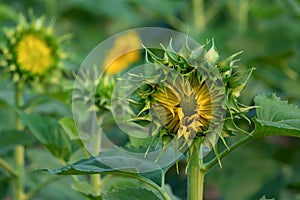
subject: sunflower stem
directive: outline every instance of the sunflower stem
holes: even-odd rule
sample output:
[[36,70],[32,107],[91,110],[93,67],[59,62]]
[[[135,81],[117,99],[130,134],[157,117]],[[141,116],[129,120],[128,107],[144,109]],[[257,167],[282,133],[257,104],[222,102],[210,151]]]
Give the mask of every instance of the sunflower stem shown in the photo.
[[[101,194],[101,178],[100,174],[92,174],[91,177],[91,183],[93,187],[95,190],[97,196],[100,196]],[[95,135],[93,147],[93,155],[98,155],[101,149],[100,147],[101,143],[101,135],[97,132],[99,131],[94,131]],[[101,121],[101,116],[100,119]]]
[[[23,145],[19,145],[15,148],[14,153],[16,169],[16,174],[13,185],[14,197],[15,200],[22,200],[24,197],[24,179],[24,165],[25,149]],[[18,81],[15,86],[15,106],[16,108],[20,108],[23,102],[23,83],[22,81]],[[20,120],[18,114],[16,114],[16,119],[15,121],[17,130],[22,130],[23,128]]]
[[190,148],[189,155],[190,155],[187,172],[188,184],[188,200],[202,200],[203,198],[203,193],[204,181],[205,171],[202,170],[203,163],[202,156],[202,144],[203,138],[195,138],[195,139],[193,143]]
[[92,174],[91,177],[91,181],[92,185],[96,192],[96,194],[98,197],[101,193],[101,178],[100,174]]

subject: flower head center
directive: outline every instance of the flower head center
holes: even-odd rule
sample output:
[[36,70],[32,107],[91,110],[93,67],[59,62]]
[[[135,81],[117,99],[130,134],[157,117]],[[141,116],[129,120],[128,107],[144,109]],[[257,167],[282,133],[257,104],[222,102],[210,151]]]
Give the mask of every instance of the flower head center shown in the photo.
[[51,49],[44,40],[41,39],[32,34],[28,34],[27,36],[26,34],[18,44],[16,48],[17,56],[17,62],[21,71],[31,72],[33,74],[42,74],[46,72],[51,66]]

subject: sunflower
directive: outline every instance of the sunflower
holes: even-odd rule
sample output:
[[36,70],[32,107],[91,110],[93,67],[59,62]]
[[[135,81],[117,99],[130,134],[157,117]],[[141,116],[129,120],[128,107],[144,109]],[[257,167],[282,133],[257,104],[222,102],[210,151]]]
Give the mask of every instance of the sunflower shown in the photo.
[[141,45],[141,41],[139,35],[135,32],[130,32],[121,36],[116,39],[114,45],[110,51],[108,53],[105,59],[103,64],[105,69],[105,73],[114,75],[119,73],[130,65],[138,61],[141,57],[138,49],[140,49]]
[[[221,61],[213,43],[212,47],[207,52],[205,49],[207,45],[203,45],[197,49],[191,50],[186,42],[180,51],[175,52],[171,45],[167,48],[163,47],[163,53],[159,53],[164,57],[159,57],[153,52],[146,48],[146,60],[153,65],[145,70],[145,74],[136,74],[132,75],[132,80],[137,82],[137,76],[141,85],[128,99],[131,102],[136,102],[132,106],[133,113],[131,121],[140,123],[142,119],[148,121],[151,125],[156,119],[163,128],[160,132],[160,138],[166,134],[177,139],[183,139],[187,142],[191,141],[196,137],[201,137],[205,138],[203,144],[212,149],[217,137],[224,138],[224,133],[228,133],[233,130],[240,130],[235,125],[234,118],[242,116],[246,118],[245,113],[250,108],[241,104],[237,101],[238,95],[245,87],[253,69],[244,74],[238,74],[232,69],[236,67],[234,58],[240,53],[235,54]],[[233,124],[233,128],[227,131],[228,124]]]
[[29,14],[29,20],[23,15],[19,15],[18,21],[18,25],[14,28],[8,29],[5,30],[7,40],[7,44],[2,50],[3,54],[2,57],[3,59],[2,64],[4,68],[4,71],[9,72],[13,74],[13,78],[17,81],[21,79],[28,81],[37,78],[45,77],[48,73],[50,71],[55,68],[59,65],[59,61],[64,57],[60,51],[59,44],[59,40],[53,34],[53,23],[45,24],[45,18],[41,17],[36,19],[31,11]]

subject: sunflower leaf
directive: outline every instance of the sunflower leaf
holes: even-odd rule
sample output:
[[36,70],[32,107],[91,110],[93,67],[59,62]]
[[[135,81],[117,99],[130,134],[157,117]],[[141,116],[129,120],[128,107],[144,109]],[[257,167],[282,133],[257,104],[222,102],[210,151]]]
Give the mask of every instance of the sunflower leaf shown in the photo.
[[68,160],[70,158],[71,154],[75,149],[79,148],[78,144],[73,143],[69,137],[65,132],[59,123],[54,119],[50,117],[46,116],[41,116],[34,113],[28,114],[22,111],[18,110],[17,112],[24,126],[27,127],[34,137],[50,151],[55,157],[64,159]]
[[160,199],[156,194],[151,191],[141,188],[125,188],[127,189],[123,189],[117,190],[107,193],[103,199],[106,200],[139,200],[142,198],[140,197],[145,197],[149,200],[158,200]]
[[287,101],[283,101],[278,97],[273,94],[271,95],[260,95],[255,98],[255,103],[257,107],[258,105],[257,112],[257,116],[255,120],[256,128],[253,133],[253,136],[259,137],[262,136],[272,136],[270,135],[279,136],[289,136],[300,137],[300,109],[296,106],[287,103]]
[[78,192],[84,196],[91,200],[101,200],[102,198],[96,194],[95,188],[87,182],[85,181],[74,181],[72,185],[71,186],[72,189]]
[[33,144],[35,140],[31,135],[24,131],[12,130],[2,130],[0,133],[0,139],[1,137],[0,144],[0,155],[6,153],[11,150],[12,150],[18,145],[31,145]]
[[[91,157],[87,159],[83,159],[74,163],[58,169],[52,170],[48,169],[47,171],[53,174],[62,175],[67,175],[90,174],[110,174],[120,176],[129,176],[133,178],[144,177],[150,179],[157,184],[161,184],[163,172],[160,166],[153,162],[151,162],[142,156],[138,157],[119,149],[111,149],[113,150],[102,151],[99,155],[95,157]],[[139,170],[145,171],[140,173]]]
[[264,196],[259,199],[262,200],[274,200],[274,198],[271,199],[267,198],[266,198],[265,194]]

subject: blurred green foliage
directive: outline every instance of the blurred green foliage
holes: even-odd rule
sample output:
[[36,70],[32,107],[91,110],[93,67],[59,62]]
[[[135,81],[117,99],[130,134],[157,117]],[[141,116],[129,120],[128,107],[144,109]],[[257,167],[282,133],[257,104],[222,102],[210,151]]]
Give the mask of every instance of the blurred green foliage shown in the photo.
[[[72,33],[72,38],[66,45],[65,51],[69,56],[64,65],[67,75],[77,70],[85,57],[99,42],[121,31],[137,27],[150,26],[157,26],[171,28],[186,33],[201,43],[214,37],[220,54],[224,58],[236,52],[243,51],[242,60],[245,70],[255,66],[256,69],[247,89],[241,96],[241,101],[246,104],[251,105],[256,94],[272,92],[294,104],[300,105],[300,68],[299,64],[300,54],[300,0],[208,0],[204,1],[172,0],[96,0],[92,1],[80,0],[26,0],[22,1],[14,0],[0,0],[0,26],[15,26],[17,12],[27,12],[31,7],[37,16],[43,15],[56,18],[55,31],[59,34]],[[234,152],[224,160],[222,169],[216,168],[206,177],[206,199],[258,199],[264,195],[268,198],[283,199],[300,199],[300,139],[291,138],[272,137],[256,141]],[[43,172],[35,172],[33,169],[62,166],[49,153],[43,149],[31,138],[26,138],[23,142],[27,145],[34,143],[35,147],[27,150],[26,159],[32,164],[27,167],[33,171],[26,176],[26,184],[32,186],[51,175]],[[5,78],[1,75],[0,86],[0,135],[19,133],[4,133],[14,126],[14,114],[5,105],[11,105],[13,101],[12,87]],[[70,188],[72,178],[66,177],[44,188],[38,195],[37,199],[81,199],[84,198]],[[175,194],[183,199],[186,197],[184,169],[177,177],[175,170],[170,170],[166,179]],[[58,101],[35,108],[37,112],[61,117],[70,115],[70,110],[64,106]],[[0,142],[0,156],[11,162],[12,155],[9,149],[13,137]],[[0,195],[1,199],[9,193],[7,185],[7,175],[0,167]],[[0,38],[0,46],[4,43],[2,32]],[[66,99],[65,95],[57,99]],[[47,158],[47,166],[43,164]],[[55,98],[60,95],[54,94]],[[179,164],[185,165],[183,161]]]

